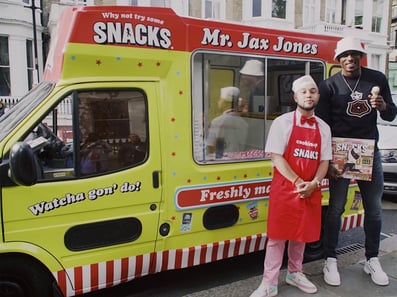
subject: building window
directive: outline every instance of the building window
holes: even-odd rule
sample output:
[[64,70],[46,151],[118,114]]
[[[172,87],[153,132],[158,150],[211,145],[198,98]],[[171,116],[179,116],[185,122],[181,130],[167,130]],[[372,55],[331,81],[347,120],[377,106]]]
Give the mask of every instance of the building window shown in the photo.
[[381,65],[381,55],[377,54],[372,54],[371,57],[371,66],[375,68],[373,69],[380,69]]
[[138,6],[138,0],[130,0],[130,6]]
[[8,41],[8,37],[4,36],[0,36],[0,95],[3,96],[10,96],[11,85],[10,82],[10,75],[9,54]]
[[346,21],[347,9],[347,0],[342,0],[341,7],[342,5],[342,9],[341,14],[342,12],[341,19],[341,23],[342,25],[346,25]]
[[252,3],[252,16],[254,17],[258,17],[262,16],[262,1],[260,0],[253,0]]
[[328,23],[336,23],[336,1],[334,0],[328,0],[326,1],[326,5],[325,22]]
[[390,37],[392,42],[391,45],[395,50],[397,47],[397,30],[396,26],[392,26]]
[[378,0],[374,0],[373,3],[373,11],[372,22],[371,31],[374,32],[381,32],[381,25],[383,6],[383,1]]
[[221,19],[221,5],[220,1],[214,0],[206,0],[204,6],[204,18],[209,19]]
[[309,25],[313,25],[315,22],[316,2],[315,0],[304,0],[303,5],[303,25],[305,26]]
[[277,18],[285,19],[286,17],[286,0],[273,0],[272,3],[272,17]]
[[34,64],[33,51],[32,40],[26,40],[26,47],[27,63],[27,67],[28,85],[28,89],[31,89],[33,86],[34,81],[33,78]]
[[392,6],[392,18],[396,18],[397,16],[397,2],[396,4]]
[[363,9],[364,5],[363,0],[356,0],[355,11],[355,27],[358,28],[362,29],[363,27]]

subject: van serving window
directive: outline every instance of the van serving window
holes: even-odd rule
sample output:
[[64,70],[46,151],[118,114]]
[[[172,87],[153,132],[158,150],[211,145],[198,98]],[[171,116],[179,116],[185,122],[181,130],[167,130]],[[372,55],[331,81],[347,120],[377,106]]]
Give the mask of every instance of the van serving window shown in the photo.
[[264,151],[268,131],[273,120],[281,114],[295,109],[291,86],[293,80],[300,76],[310,73],[317,82],[322,81],[325,71],[325,66],[322,62],[285,58],[261,57],[212,53],[197,53],[193,56],[192,69],[194,85],[192,83],[193,127],[193,149],[195,161],[202,164],[234,162],[263,159],[267,158]]

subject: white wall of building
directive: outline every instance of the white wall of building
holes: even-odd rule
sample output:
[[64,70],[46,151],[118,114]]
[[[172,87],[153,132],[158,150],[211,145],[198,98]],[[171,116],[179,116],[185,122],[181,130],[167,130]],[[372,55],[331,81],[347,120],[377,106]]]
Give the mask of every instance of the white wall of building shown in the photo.
[[[6,1],[0,0],[0,16],[1,22],[0,31],[0,35],[8,37],[9,47],[10,78],[11,86],[11,95],[15,97],[23,96],[29,89],[28,83],[27,64],[26,40],[33,40],[32,17],[32,9],[24,7],[26,4],[21,1]],[[37,36],[38,52],[39,78],[41,78],[43,61],[42,46],[42,30],[40,18],[40,13],[37,9],[36,12]],[[39,0],[35,5],[39,6]]]
[[243,19],[242,21],[244,24],[256,26],[265,26],[269,28],[280,28],[288,30],[295,28],[295,0],[287,1],[286,6],[286,19],[276,18],[272,17],[272,1],[262,1],[261,13],[261,17],[252,17],[252,12],[253,8],[252,5],[252,1],[246,1],[243,1],[242,12]]

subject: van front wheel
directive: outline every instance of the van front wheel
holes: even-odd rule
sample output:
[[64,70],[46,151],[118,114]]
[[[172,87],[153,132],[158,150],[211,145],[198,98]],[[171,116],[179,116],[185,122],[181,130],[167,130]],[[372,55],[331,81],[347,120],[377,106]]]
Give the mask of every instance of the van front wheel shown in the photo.
[[36,261],[31,259],[26,256],[8,255],[0,257],[0,296],[5,297],[53,297],[52,283],[53,279],[49,272],[41,265]]

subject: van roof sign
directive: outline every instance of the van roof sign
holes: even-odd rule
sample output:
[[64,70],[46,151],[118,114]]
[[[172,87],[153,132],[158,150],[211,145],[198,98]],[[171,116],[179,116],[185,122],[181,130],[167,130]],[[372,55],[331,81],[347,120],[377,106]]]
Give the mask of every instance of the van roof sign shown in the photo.
[[[212,50],[267,55],[284,55],[292,57],[301,57],[333,61],[334,48],[338,39],[334,37],[316,35],[315,42],[308,34],[295,31],[283,31],[243,25],[239,24],[204,20],[178,16],[173,10],[167,8],[119,6],[90,6],[88,7],[71,7],[65,8],[58,23],[58,29],[52,38],[52,42],[45,70],[44,79],[53,81],[69,78],[111,75],[131,76],[131,72],[127,73],[117,73],[120,68],[120,63],[127,63],[137,64],[142,52],[131,53],[131,48],[142,49],[163,50],[163,54],[158,51],[152,58],[169,60],[168,51],[192,52],[198,49]],[[165,74],[152,71],[151,76]],[[116,73],[107,72],[112,70]]]

